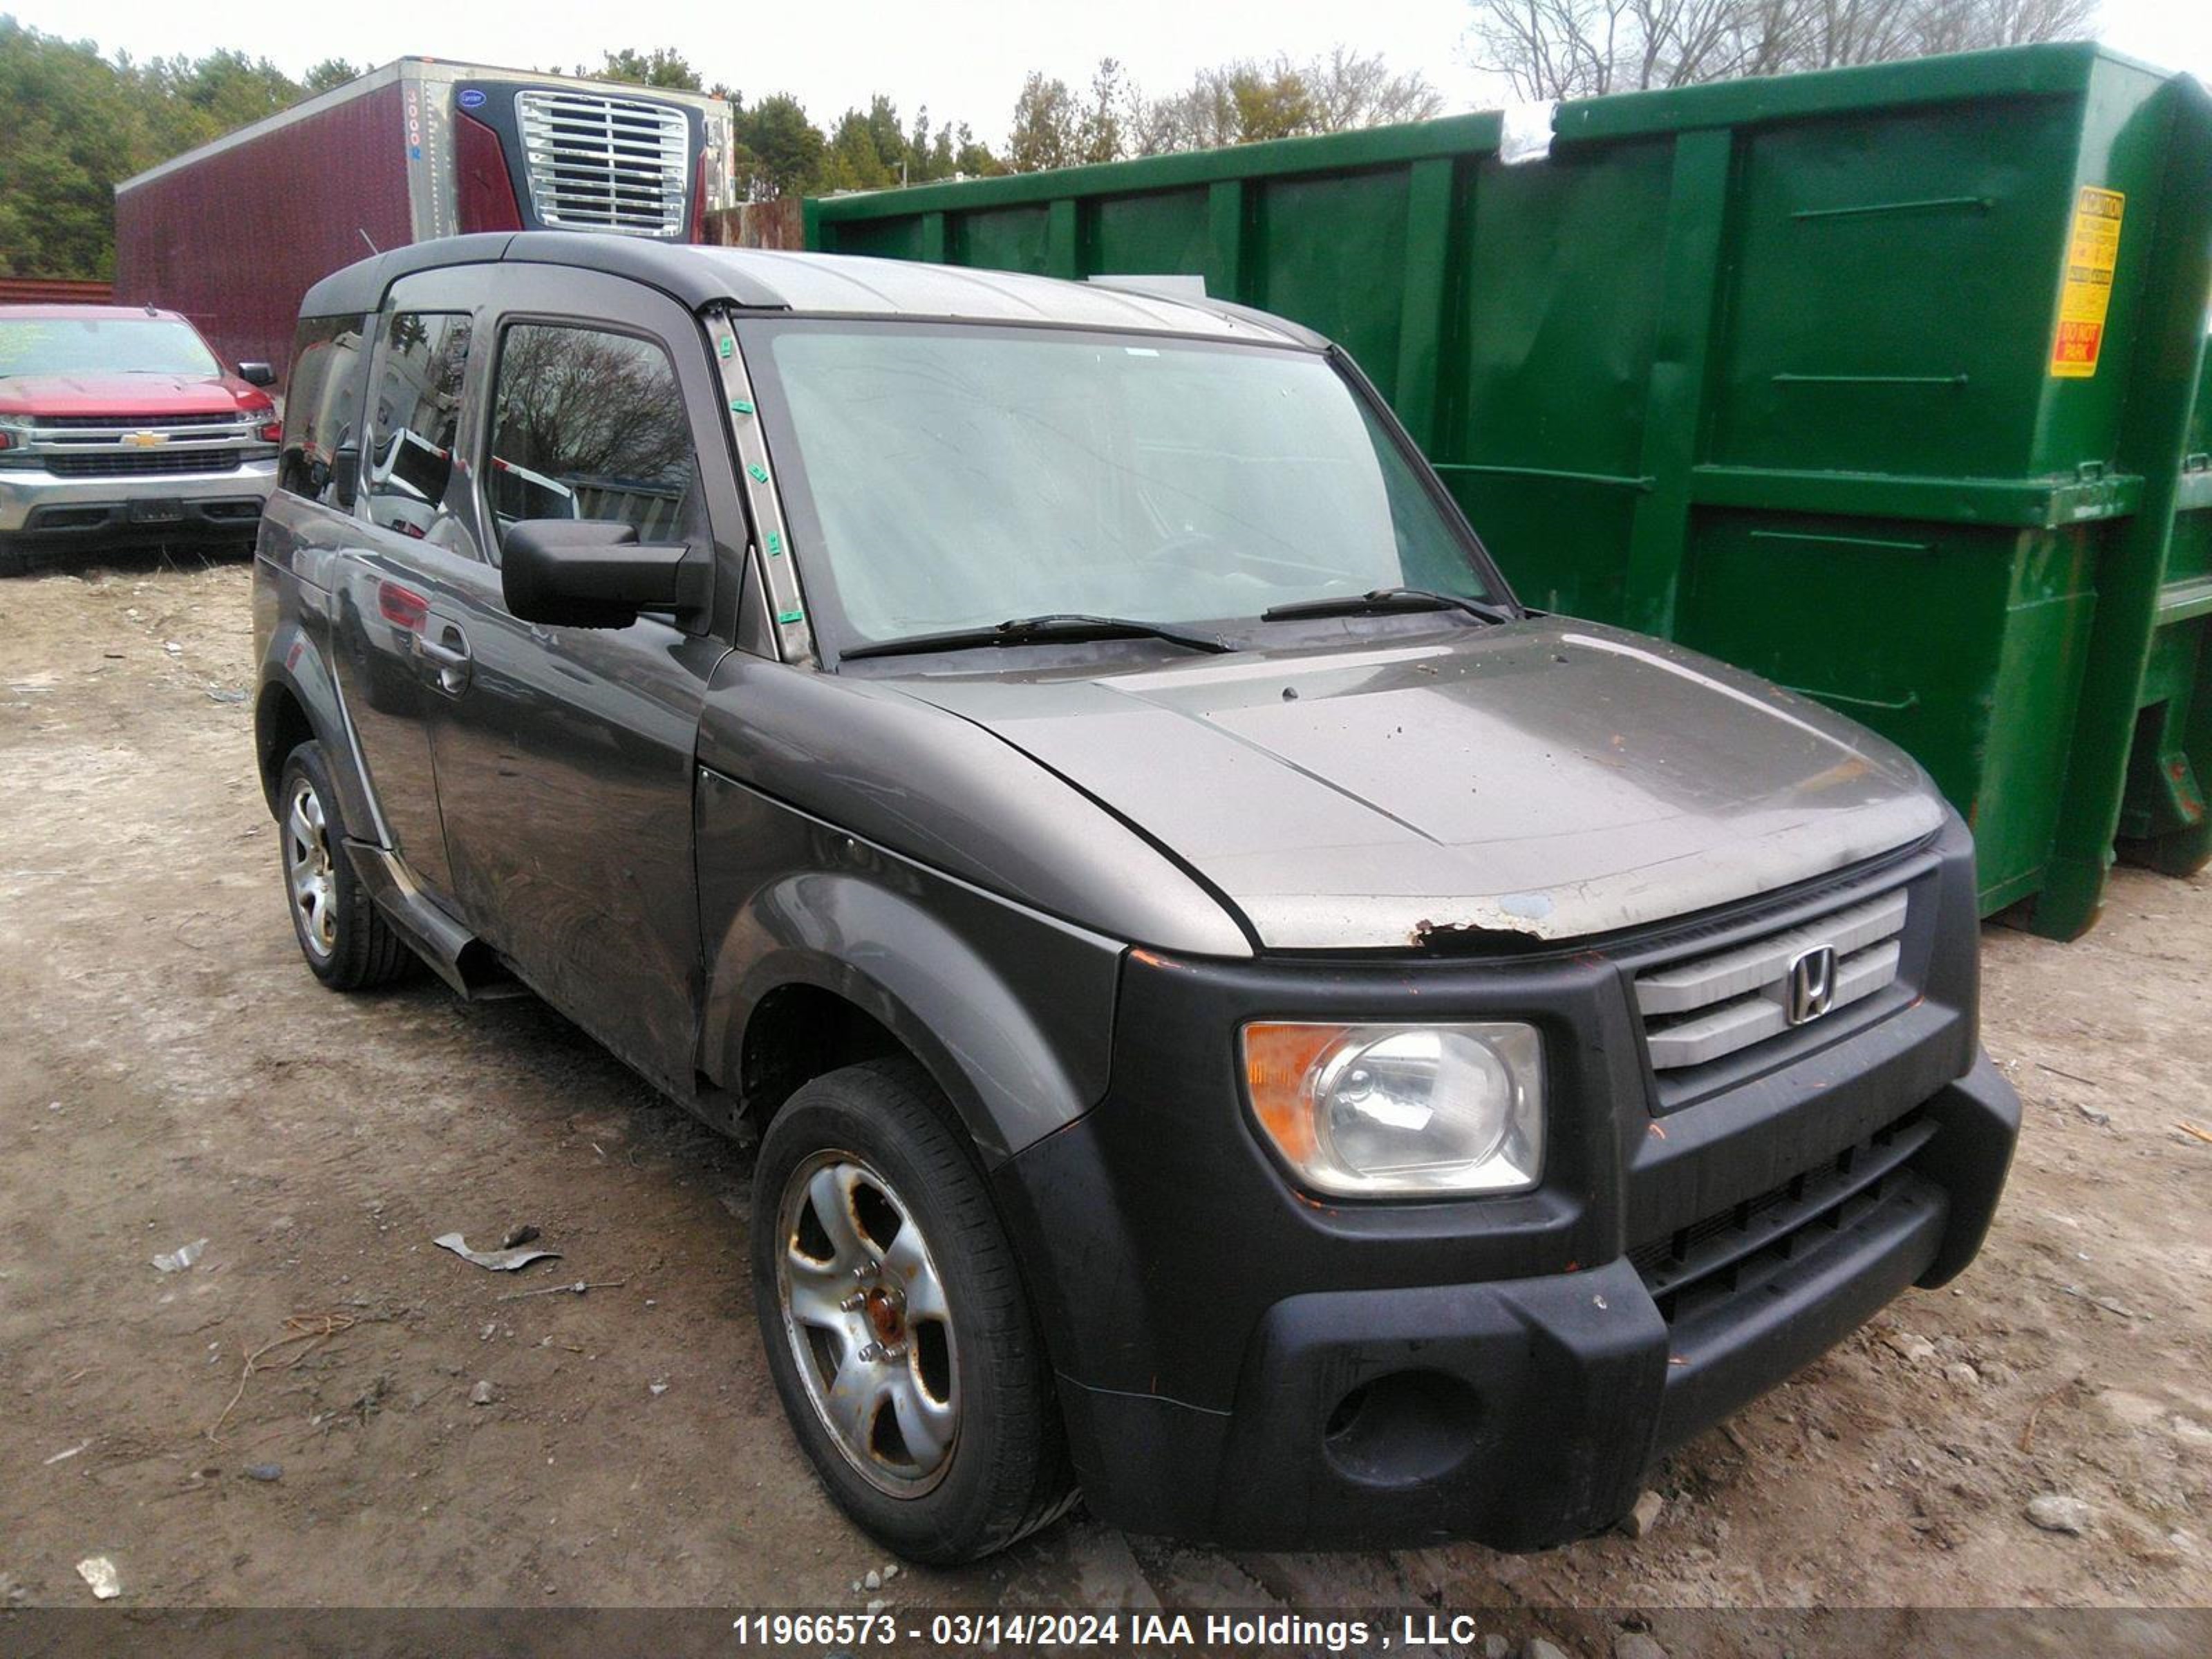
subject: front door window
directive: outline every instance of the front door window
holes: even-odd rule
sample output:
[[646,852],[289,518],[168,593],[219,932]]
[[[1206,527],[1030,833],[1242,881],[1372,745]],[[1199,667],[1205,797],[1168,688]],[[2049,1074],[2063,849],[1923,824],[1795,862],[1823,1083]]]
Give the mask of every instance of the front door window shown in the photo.
[[496,532],[524,520],[573,519],[618,522],[633,526],[640,542],[669,544],[692,540],[702,532],[699,464],[672,363],[659,343],[617,332],[569,325],[518,324],[506,330],[499,361],[484,488]]

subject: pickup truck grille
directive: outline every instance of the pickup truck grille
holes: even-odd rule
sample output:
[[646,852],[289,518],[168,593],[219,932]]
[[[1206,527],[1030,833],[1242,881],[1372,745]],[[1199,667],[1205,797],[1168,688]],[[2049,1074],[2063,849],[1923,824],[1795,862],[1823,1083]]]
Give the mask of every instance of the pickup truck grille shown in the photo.
[[667,105],[562,91],[525,89],[515,95],[532,209],[540,222],[553,228],[606,231],[660,237],[680,237],[685,229],[685,197],[690,172],[690,124],[684,111]]
[[93,430],[118,433],[143,430],[168,430],[210,426],[234,426],[246,423],[249,415],[238,411],[191,414],[170,414],[150,416],[126,413],[85,416],[36,416],[32,423],[42,432],[51,430]]
[[112,451],[80,454],[60,454],[46,457],[42,464],[56,476],[85,477],[173,474],[212,474],[236,471],[242,459],[239,449],[189,448],[157,448],[150,450]]
[[[1851,904],[1786,929],[1711,955],[1666,963],[1638,975],[1634,995],[1644,1024],[1652,1068],[1662,1073],[1700,1066],[1781,1036],[1890,987],[1899,975],[1909,900],[1902,889]],[[1824,953],[1826,995],[1813,1012],[1792,1004],[1792,975],[1801,960]]]

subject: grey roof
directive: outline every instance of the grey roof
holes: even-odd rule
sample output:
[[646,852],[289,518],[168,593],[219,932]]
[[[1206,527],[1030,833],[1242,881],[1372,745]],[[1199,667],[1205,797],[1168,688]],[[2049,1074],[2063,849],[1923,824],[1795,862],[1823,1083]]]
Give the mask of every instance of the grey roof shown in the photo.
[[1318,346],[1322,338],[1297,325],[1224,301],[1179,299],[1023,274],[860,257],[668,244],[608,234],[526,231],[448,238],[398,248],[350,265],[316,284],[303,301],[302,315],[353,314],[375,310],[390,283],[410,271],[477,263],[532,263],[604,270],[656,287],[695,311],[719,304],[788,313],[1044,324]]

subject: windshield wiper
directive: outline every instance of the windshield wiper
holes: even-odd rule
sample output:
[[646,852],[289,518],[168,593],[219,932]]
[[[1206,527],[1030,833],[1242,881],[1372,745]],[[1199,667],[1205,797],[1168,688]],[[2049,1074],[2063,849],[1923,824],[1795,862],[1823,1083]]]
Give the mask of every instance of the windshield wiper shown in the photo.
[[1273,621],[1364,614],[1381,614],[1400,610],[1455,610],[1488,623],[1503,623],[1515,619],[1508,611],[1489,602],[1431,590],[1401,586],[1378,588],[1358,595],[1345,595],[1280,605],[1262,611],[1261,621]]
[[1135,619],[1077,613],[1048,613],[1003,622],[994,626],[927,634],[866,644],[840,653],[840,660],[996,646],[1000,647],[1052,641],[1150,637],[1209,653],[1226,653],[1237,647],[1218,636]]

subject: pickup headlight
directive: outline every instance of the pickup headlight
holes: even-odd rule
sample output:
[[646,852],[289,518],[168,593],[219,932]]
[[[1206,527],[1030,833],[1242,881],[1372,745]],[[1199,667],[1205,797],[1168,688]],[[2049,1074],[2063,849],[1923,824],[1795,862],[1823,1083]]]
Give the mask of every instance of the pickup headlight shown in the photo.
[[1540,1176],[1545,1125],[1542,1045],[1535,1028],[1519,1022],[1427,1024],[1252,1024],[1242,1030],[1245,1075],[1254,1115],[1268,1139],[1300,1178],[1316,1190],[1348,1196],[1407,1196],[1508,1193],[1532,1189]]

